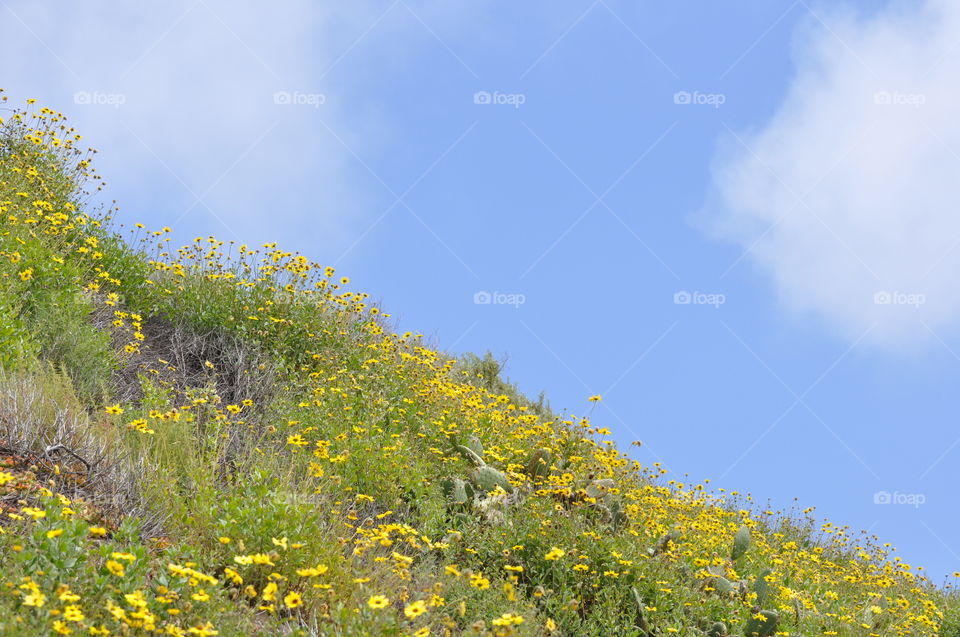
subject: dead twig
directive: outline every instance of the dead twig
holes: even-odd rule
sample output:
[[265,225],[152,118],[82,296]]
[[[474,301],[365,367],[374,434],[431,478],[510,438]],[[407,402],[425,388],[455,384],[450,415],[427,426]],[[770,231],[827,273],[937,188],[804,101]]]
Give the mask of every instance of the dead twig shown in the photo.
[[85,466],[87,473],[89,473],[91,469],[90,463],[71,449],[63,444],[56,444],[45,447],[44,456],[53,463],[54,461],[50,454],[57,451],[65,451],[79,461]]

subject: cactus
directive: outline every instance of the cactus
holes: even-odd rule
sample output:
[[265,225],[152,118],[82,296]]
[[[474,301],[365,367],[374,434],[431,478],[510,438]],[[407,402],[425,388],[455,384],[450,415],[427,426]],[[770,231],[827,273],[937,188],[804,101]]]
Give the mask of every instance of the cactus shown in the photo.
[[525,466],[525,472],[533,482],[544,479],[551,472],[551,454],[549,450],[545,449],[538,449],[532,453],[530,458]]
[[467,504],[473,497],[473,488],[469,483],[460,478],[446,478],[441,483],[441,487],[446,498],[452,503],[456,505],[460,505]]
[[731,556],[732,561],[736,562],[739,559],[746,553],[750,545],[751,537],[749,528],[745,526],[741,526],[735,535],[733,545]]
[[465,459],[476,467],[481,467],[486,465],[482,458],[474,450],[467,446],[463,445],[456,445],[455,450],[461,454]]
[[710,574],[714,576],[721,576],[725,575],[726,571],[725,566],[713,565],[708,565],[705,570]]
[[475,466],[482,466],[485,464],[482,458],[483,454],[483,447],[481,442],[477,436],[473,435],[469,436],[466,444],[463,444],[459,435],[455,434],[449,434],[448,438],[451,454],[460,454],[462,457]]
[[756,604],[761,606],[765,605],[767,599],[769,594],[769,584],[765,579],[772,573],[772,569],[766,568],[759,575],[754,585],[754,590],[757,596]]
[[594,480],[592,481],[586,486],[585,491],[587,496],[596,499],[601,498],[611,488],[615,486],[614,480],[607,478],[606,479]]
[[636,627],[641,631],[641,635],[646,636],[652,635],[651,633],[644,614],[645,605],[641,596],[637,589],[635,587],[631,587],[633,597],[637,610],[637,616]]
[[468,438],[465,446],[475,453],[478,457],[482,459],[484,452],[483,446],[481,440],[475,435],[471,434]]
[[723,596],[729,596],[735,591],[735,585],[726,578],[722,576],[715,576],[706,582],[715,589],[717,593]]
[[474,466],[468,475],[469,482],[479,491],[485,493],[492,491],[498,486],[502,487],[504,491],[511,493],[514,489],[506,475],[502,472],[486,464],[482,458],[483,450],[482,444],[477,436],[471,436],[466,444],[459,444],[456,438],[451,437],[450,440],[453,452],[458,453]]
[[777,612],[773,611],[763,610],[748,618],[744,626],[744,637],[769,637],[775,634],[779,621],[779,616]]
[[449,478],[445,478],[440,481],[441,490],[445,498],[452,499],[451,497],[454,489],[454,482],[456,479]]
[[725,637],[727,634],[727,629],[726,625],[722,622],[717,621],[713,623],[707,631],[707,637]]
[[619,529],[626,523],[627,518],[624,512],[622,503],[620,498],[608,494],[605,499],[605,507],[610,515],[610,521],[614,529]]
[[513,486],[504,473],[490,466],[484,464],[473,469],[470,473],[470,478],[479,491],[486,493],[492,491],[498,486],[508,493],[513,492]]
[[661,537],[656,546],[656,547],[647,549],[648,554],[652,557],[654,557],[668,550],[671,543],[676,543],[680,536],[679,532],[674,530]]

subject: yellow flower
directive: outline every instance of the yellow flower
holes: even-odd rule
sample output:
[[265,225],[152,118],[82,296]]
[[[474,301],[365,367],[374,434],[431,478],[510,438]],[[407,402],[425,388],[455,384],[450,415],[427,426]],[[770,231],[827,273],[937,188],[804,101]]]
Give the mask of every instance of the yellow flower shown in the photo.
[[496,626],[505,627],[513,625],[519,625],[523,623],[524,619],[522,616],[513,614],[508,612],[493,620],[492,623]]
[[197,592],[192,594],[191,597],[194,600],[200,602],[207,602],[210,598],[209,594],[203,589],[199,589]]
[[46,533],[46,538],[51,539],[55,538],[64,533],[62,529],[52,529]]
[[287,607],[292,609],[297,607],[303,604],[303,601],[299,593],[293,592],[289,592],[284,598],[284,602]]
[[111,415],[119,415],[123,413],[123,410],[119,404],[117,404],[110,406],[106,407],[105,412]]
[[267,601],[276,601],[276,594],[278,587],[275,582],[269,582],[264,588],[262,592],[262,598]]
[[422,600],[418,600],[406,606],[404,613],[408,618],[413,619],[419,616],[427,611],[427,604]]
[[220,634],[214,628],[210,622],[208,622],[204,625],[200,625],[189,628],[189,633],[192,634],[197,635],[200,637],[211,637],[215,635]]
[[563,557],[566,553],[565,551],[557,547],[554,547],[543,557],[547,560],[554,561],[559,559]]
[[137,431],[141,433],[149,434],[153,434],[156,432],[151,428],[149,428],[146,419],[135,419],[126,425],[128,429]]
[[124,565],[114,560],[108,560],[106,563],[106,568],[114,575],[118,577],[123,577],[125,573]]
[[600,402],[602,399],[601,395],[594,395],[590,397],[587,399],[591,402]]
[[142,591],[137,590],[132,593],[124,595],[124,599],[131,605],[139,609],[143,609],[147,608],[148,604],[147,600]]
[[75,622],[82,622],[85,618],[80,607],[76,605],[67,605],[63,611],[64,620]]
[[11,474],[4,471],[0,470],[0,487],[14,480],[15,476]]
[[27,606],[37,607],[37,608],[41,607],[45,604],[46,600],[46,595],[38,591],[34,591],[24,597],[23,604]]
[[289,445],[300,446],[305,446],[310,443],[299,434],[295,434],[287,437],[287,442]]
[[490,583],[488,579],[479,574],[475,574],[470,577],[470,581],[471,585],[480,590],[484,590],[490,587]]
[[46,516],[46,512],[40,509],[33,507],[22,507],[21,511],[35,520],[40,519]]
[[53,629],[55,633],[59,634],[68,635],[73,633],[73,631],[64,621],[60,620],[56,620],[53,624]]
[[224,575],[233,583],[238,586],[243,584],[243,578],[233,569],[229,567],[224,567]]
[[107,533],[107,529],[102,527],[89,527],[88,532],[92,535],[100,537],[104,537]]
[[389,600],[386,596],[382,595],[373,595],[368,599],[367,604],[369,608],[376,610],[384,608],[389,605]]

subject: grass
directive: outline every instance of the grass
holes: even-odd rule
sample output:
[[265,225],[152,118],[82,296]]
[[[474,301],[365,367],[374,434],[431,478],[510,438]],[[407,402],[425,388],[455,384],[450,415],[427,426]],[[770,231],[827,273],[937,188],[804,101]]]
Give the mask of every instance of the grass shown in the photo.
[[841,635],[960,636],[960,604],[950,584],[936,585],[879,540],[814,518],[813,510],[765,511],[747,496],[673,478],[661,466],[643,466],[622,453],[588,415],[554,411],[544,400],[528,400],[503,378],[492,356],[455,358],[425,346],[418,335],[392,333],[389,318],[332,270],[270,244],[255,248],[204,238],[174,249],[168,229],[123,228],[109,211],[89,210],[89,194],[103,186],[62,114],[30,105],[0,121],[0,616],[0,634],[337,635]]

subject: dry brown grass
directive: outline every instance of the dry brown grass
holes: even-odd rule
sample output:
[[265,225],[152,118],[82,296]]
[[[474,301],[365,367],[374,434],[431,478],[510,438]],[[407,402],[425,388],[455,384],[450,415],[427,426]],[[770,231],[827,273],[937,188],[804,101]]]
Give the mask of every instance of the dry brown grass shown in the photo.
[[95,421],[77,398],[67,374],[47,368],[28,373],[0,372],[0,453],[13,461],[13,469],[33,474],[37,480],[48,485],[55,491],[93,506],[110,519],[132,514],[141,520],[141,533],[148,537],[162,534],[163,515],[148,505],[138,487],[138,481],[146,469],[143,458],[134,458],[123,451],[116,433],[107,423]]

